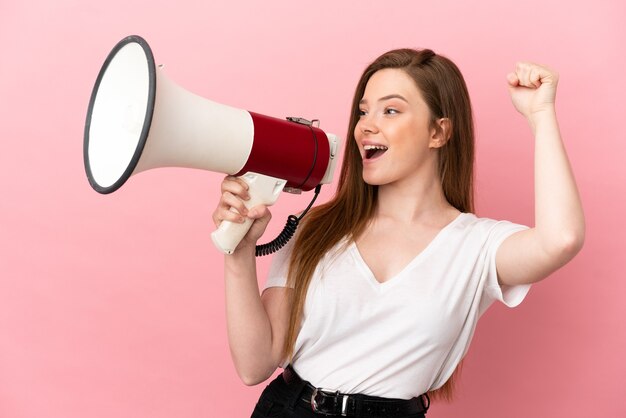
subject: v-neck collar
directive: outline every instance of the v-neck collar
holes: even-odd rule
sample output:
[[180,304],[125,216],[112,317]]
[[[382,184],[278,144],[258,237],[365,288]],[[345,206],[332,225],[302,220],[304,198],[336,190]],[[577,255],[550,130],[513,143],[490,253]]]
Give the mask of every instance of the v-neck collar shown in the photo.
[[397,273],[384,282],[378,281],[371,269],[362,256],[356,244],[356,241],[352,241],[349,246],[349,250],[356,260],[357,264],[369,281],[377,290],[381,290],[400,280],[406,271],[412,268],[427,256],[432,251],[436,248],[438,242],[442,240],[451,228],[467,213],[461,212],[456,218],[442,228],[420,253],[419,253],[403,268]]

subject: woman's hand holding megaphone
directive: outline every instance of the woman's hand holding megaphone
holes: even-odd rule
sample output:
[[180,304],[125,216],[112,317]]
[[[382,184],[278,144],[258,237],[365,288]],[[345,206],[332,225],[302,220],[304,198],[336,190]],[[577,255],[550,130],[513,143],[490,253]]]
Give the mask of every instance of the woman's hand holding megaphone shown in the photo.
[[237,247],[237,250],[247,247],[255,248],[258,240],[263,234],[271,218],[271,214],[266,205],[261,204],[249,209],[246,208],[244,201],[251,199],[248,192],[249,187],[247,183],[240,178],[232,176],[226,176],[222,182],[221,187],[221,198],[212,216],[215,226],[218,228],[222,221],[229,221],[235,223],[244,223],[246,218],[254,220],[251,227]]

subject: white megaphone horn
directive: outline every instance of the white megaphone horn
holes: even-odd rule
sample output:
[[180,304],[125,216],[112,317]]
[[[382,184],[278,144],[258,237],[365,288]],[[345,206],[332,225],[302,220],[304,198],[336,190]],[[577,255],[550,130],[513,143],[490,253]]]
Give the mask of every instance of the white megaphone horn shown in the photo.
[[[96,191],[105,194],[113,192],[123,185],[129,177],[143,171],[160,167],[182,167],[195,168],[239,176],[249,185],[250,200],[244,202],[249,209],[257,204],[273,205],[282,190],[293,192],[307,191],[332,181],[339,144],[338,137],[324,132],[309,122],[299,118],[278,119],[216,103],[185,90],[167,78],[161,68],[157,68],[150,47],[144,39],[138,36],[129,36],[118,43],[107,57],[94,86],[89,105],[84,136],[84,165],[89,182]],[[216,247],[225,254],[232,253],[251,226],[252,220],[246,218],[246,222],[241,224],[225,221],[210,235]]]

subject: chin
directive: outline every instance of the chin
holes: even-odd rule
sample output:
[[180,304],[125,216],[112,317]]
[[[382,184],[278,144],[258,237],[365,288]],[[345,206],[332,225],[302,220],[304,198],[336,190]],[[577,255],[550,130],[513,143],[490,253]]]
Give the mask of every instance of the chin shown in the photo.
[[362,175],[362,180],[367,184],[371,186],[378,186],[386,184],[387,182],[381,179],[374,178],[370,177],[364,175],[363,177]]

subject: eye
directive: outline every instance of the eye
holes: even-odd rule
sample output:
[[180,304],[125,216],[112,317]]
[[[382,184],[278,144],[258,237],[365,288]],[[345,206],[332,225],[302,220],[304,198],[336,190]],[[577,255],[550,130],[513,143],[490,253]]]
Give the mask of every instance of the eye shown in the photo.
[[393,108],[386,108],[384,112],[386,114],[397,114],[400,112],[397,109]]
[[359,109],[358,112],[359,117],[364,116],[367,114],[367,111],[363,110],[364,109]]

